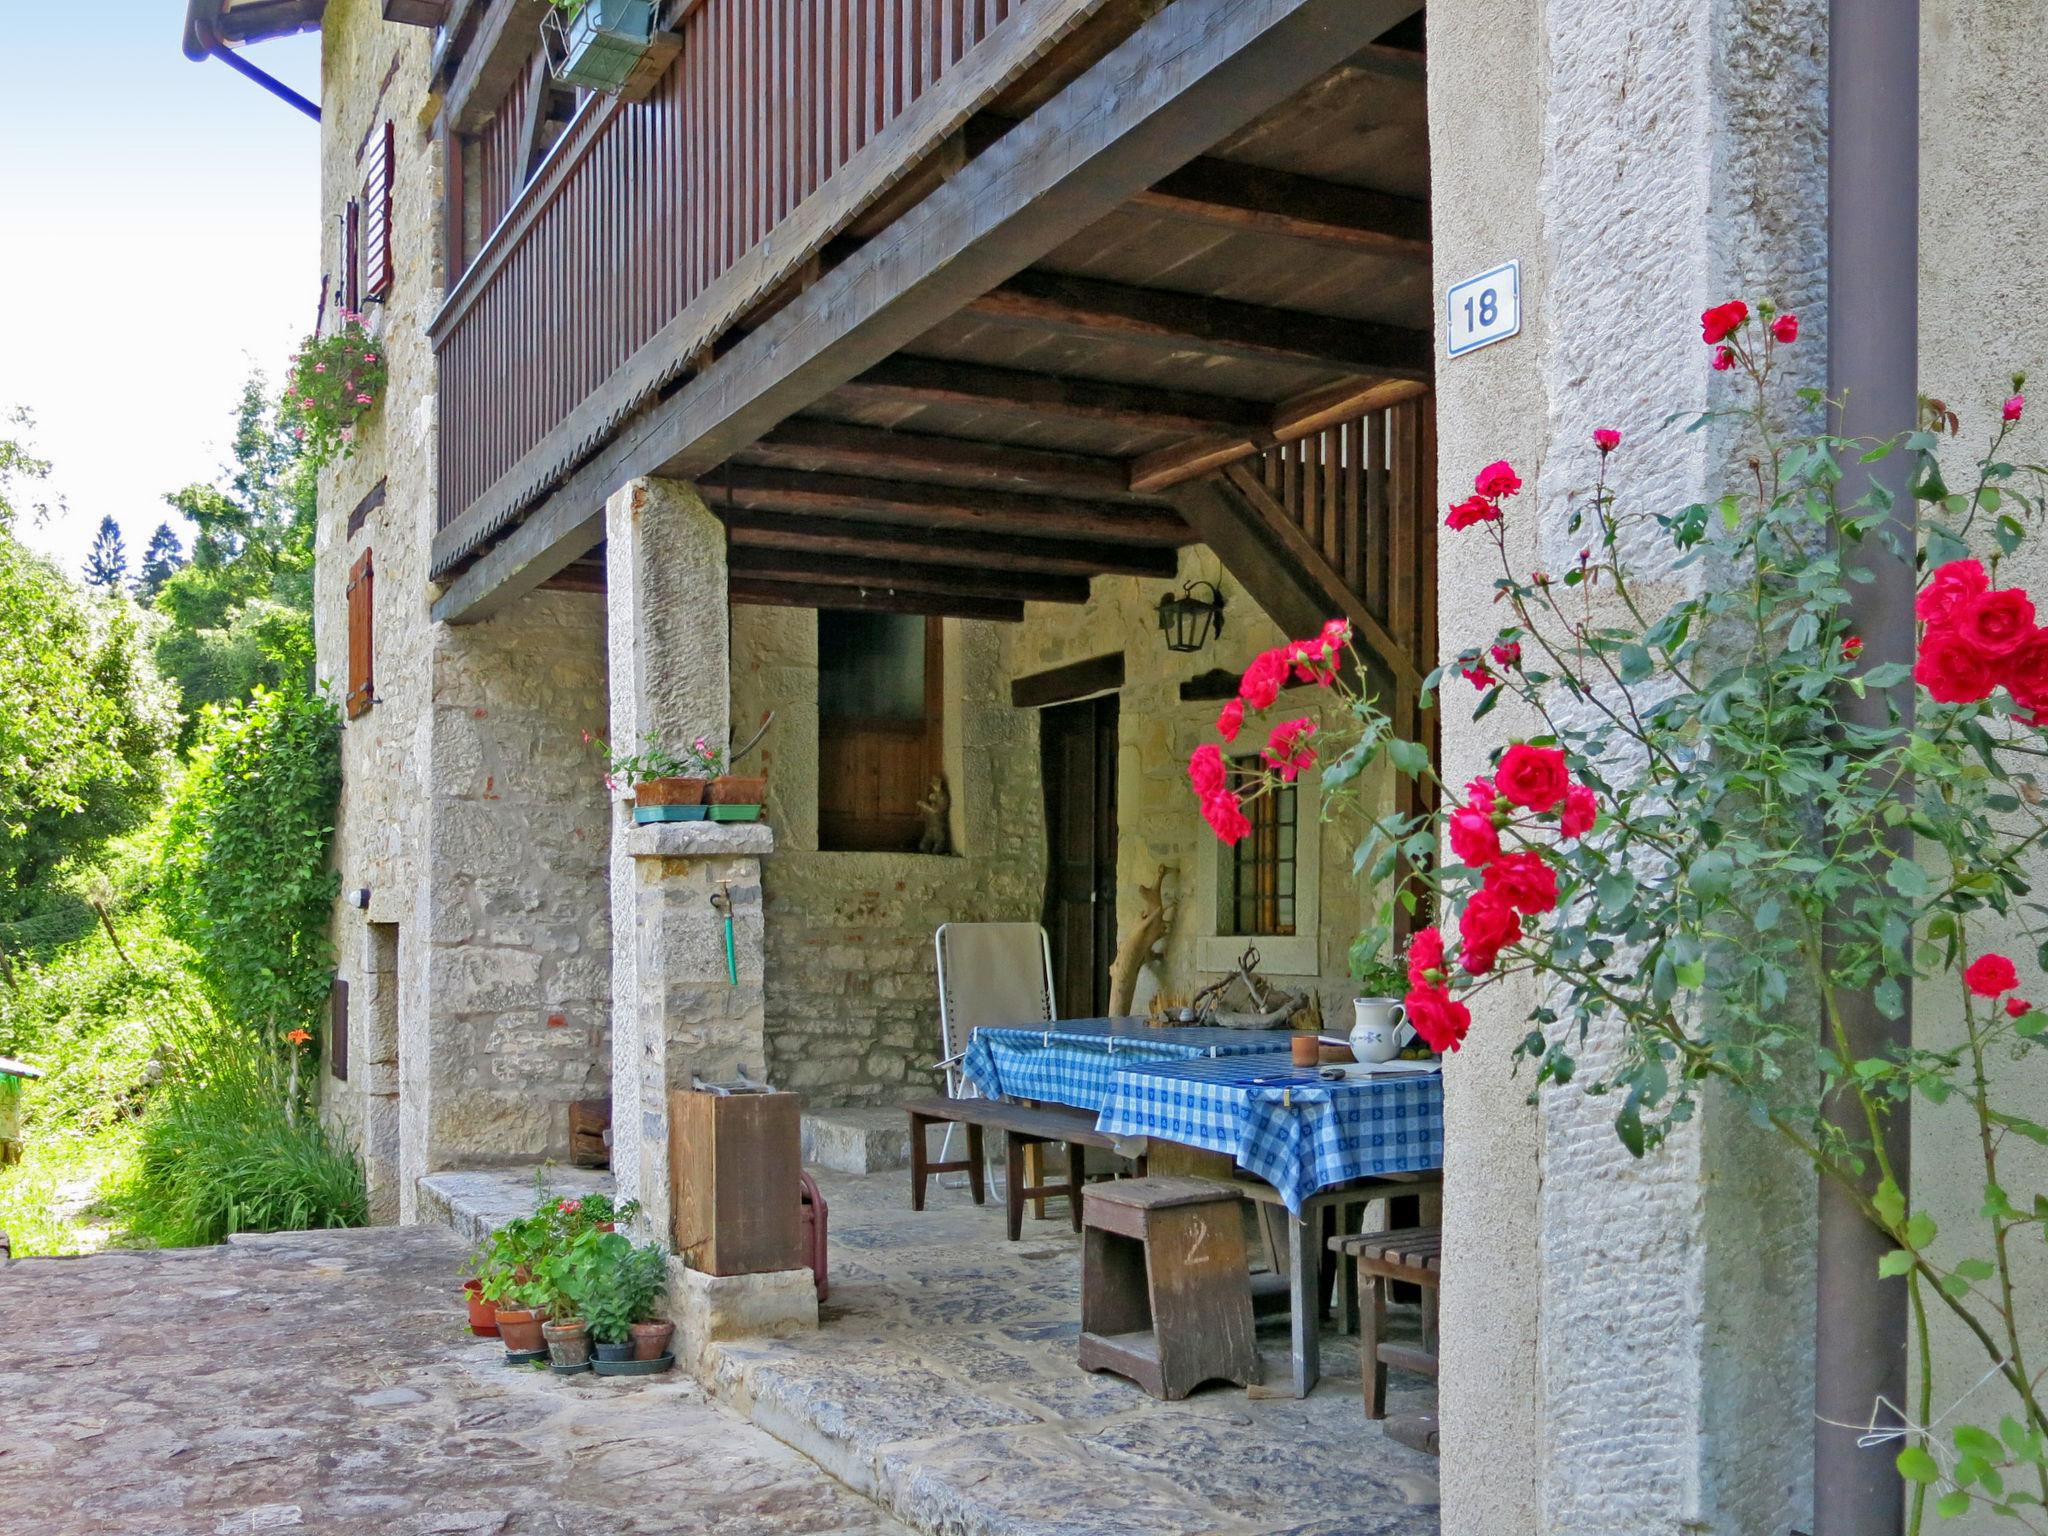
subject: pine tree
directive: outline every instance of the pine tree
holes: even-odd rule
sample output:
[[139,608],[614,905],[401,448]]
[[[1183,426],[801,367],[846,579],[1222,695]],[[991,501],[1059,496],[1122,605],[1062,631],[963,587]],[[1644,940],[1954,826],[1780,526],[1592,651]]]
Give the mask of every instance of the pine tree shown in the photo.
[[166,522],[160,524],[151,536],[136,585],[136,596],[144,603],[152,602],[166,580],[185,564],[182,542],[171,526]]
[[108,592],[118,591],[127,579],[127,559],[124,541],[119,525],[112,515],[104,516],[85,563],[84,578],[88,584]]

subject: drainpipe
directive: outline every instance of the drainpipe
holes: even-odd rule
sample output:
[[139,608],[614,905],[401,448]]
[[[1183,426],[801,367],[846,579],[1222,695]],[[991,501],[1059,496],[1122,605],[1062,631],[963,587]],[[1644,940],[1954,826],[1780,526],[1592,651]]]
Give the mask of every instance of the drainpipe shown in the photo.
[[[1828,381],[1833,431],[1845,436],[1889,437],[1913,429],[1917,419],[1918,99],[1919,0],[1833,0],[1830,7]],[[1904,1278],[1879,1279],[1878,1261],[1893,1245],[1841,1190],[1821,1181],[1817,1254],[1815,1536],[1896,1536],[1904,1526],[1905,1492],[1894,1465],[1898,1442],[1861,1448],[1857,1427],[1868,1423],[1879,1398],[1903,1410],[1908,1400],[1908,1298]],[[1873,538],[1852,556],[1874,574],[1871,583],[1852,586],[1854,625],[1870,662],[1912,662],[1915,638],[1913,562],[1894,558]],[[1886,484],[1896,496],[1893,525],[1905,550],[1915,548],[1916,510],[1907,485],[1908,459],[1897,453],[1873,466],[1844,463],[1843,500],[1854,500],[1872,480]],[[1887,1021],[1865,995],[1845,1000],[1845,1023],[1857,1057],[1880,1055],[1911,1040],[1911,1014]],[[1913,686],[1909,681],[1885,696],[1844,700],[1844,714],[1863,723],[1884,726],[1888,704],[1912,719]],[[1885,1129],[1886,1150],[1902,1188],[1909,1188],[1910,1114],[1901,1108]],[[1868,1136],[1854,1097],[1840,1096],[1828,1113],[1856,1139]],[[1896,852],[1911,852],[1910,833],[1891,839]]]
[[224,43],[216,28],[220,0],[191,0],[188,10],[183,46],[186,56],[196,62],[209,57],[215,58],[316,122],[321,122],[321,111],[317,104],[249,61]]

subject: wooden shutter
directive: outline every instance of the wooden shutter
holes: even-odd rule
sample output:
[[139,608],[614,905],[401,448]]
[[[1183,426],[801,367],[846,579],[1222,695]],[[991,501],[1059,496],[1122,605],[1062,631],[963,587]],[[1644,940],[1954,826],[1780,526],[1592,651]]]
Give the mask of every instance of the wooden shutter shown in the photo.
[[395,257],[393,241],[393,216],[396,148],[394,123],[388,119],[371,139],[368,170],[361,197],[361,299],[365,304],[387,298],[395,278]]
[[351,720],[368,712],[374,702],[374,578],[372,552],[366,549],[351,570],[347,591],[348,639],[348,684],[346,698],[346,713]]
[[358,312],[361,306],[360,272],[361,242],[361,204],[352,200],[347,204],[344,217],[343,273],[340,298],[343,308],[350,312]]
[[333,990],[328,1057],[331,1073],[338,1081],[348,1080],[349,1060],[349,984],[345,979],[337,978]]

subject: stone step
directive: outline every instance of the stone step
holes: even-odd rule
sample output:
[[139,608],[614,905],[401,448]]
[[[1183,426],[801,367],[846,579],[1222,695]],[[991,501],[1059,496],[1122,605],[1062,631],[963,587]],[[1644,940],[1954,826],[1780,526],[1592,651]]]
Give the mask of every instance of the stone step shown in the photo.
[[907,1117],[899,1106],[880,1108],[835,1108],[806,1111],[801,1122],[802,1162],[838,1172],[859,1175],[907,1168],[911,1159]]

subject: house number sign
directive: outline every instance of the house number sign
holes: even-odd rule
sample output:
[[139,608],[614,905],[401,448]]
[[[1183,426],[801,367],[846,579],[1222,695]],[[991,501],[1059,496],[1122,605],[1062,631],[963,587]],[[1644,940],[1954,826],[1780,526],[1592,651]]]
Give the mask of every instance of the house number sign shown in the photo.
[[1447,354],[1453,358],[1516,335],[1520,329],[1519,261],[1511,261],[1482,274],[1450,286],[1447,291]]

